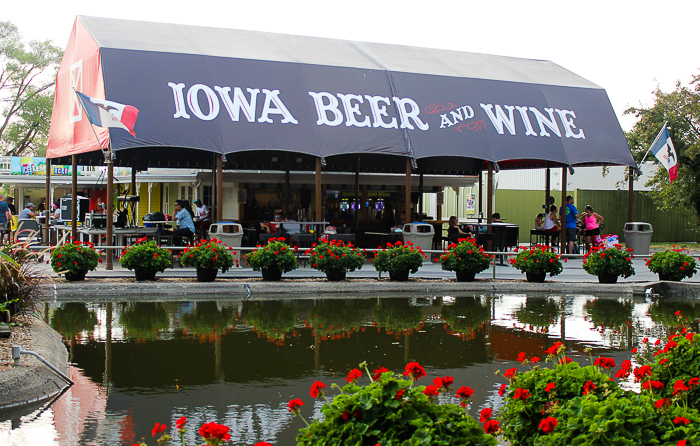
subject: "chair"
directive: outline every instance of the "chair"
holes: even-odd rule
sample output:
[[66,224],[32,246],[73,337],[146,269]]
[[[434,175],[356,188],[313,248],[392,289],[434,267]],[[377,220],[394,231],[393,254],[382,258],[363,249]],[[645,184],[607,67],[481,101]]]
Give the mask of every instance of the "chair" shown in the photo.
[[25,243],[29,245],[34,244],[38,244],[40,241],[40,237],[39,226],[36,220],[30,219],[20,219],[17,224],[17,228],[15,232],[15,243]]

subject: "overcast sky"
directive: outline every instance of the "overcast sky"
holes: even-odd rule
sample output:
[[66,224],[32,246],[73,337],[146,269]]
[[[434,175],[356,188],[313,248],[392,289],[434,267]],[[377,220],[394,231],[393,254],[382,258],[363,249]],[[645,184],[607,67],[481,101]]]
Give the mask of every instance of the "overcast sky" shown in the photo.
[[624,130],[629,130],[635,119],[621,116],[626,107],[652,104],[652,92],[658,84],[664,92],[672,90],[677,80],[687,85],[693,74],[700,74],[700,57],[696,47],[697,33],[694,21],[700,14],[700,4],[697,0],[635,1],[619,0],[559,1],[417,1],[357,0],[345,2],[327,1],[238,1],[200,1],[121,0],[117,2],[97,2],[93,0],[39,0],[27,2],[7,0],[0,10],[0,20],[9,20],[18,26],[25,39],[51,39],[55,45],[65,49],[76,16],[81,15],[241,29],[428,47],[552,61],[606,89]]

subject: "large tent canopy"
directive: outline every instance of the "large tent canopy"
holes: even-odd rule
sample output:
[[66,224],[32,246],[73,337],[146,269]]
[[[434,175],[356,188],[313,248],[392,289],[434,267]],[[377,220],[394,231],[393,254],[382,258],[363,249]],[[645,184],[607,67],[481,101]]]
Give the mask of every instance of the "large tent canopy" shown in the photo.
[[[223,154],[226,168],[312,170],[317,158],[323,159],[328,171],[404,171],[406,157],[413,159],[422,173],[463,174],[481,170],[484,162],[496,162],[500,168],[593,165],[635,165],[631,153],[604,89],[551,62],[423,48],[256,32],[78,16],[58,75],[47,157],[60,159],[76,153],[81,163],[99,162],[110,141],[117,163],[141,167],[162,166],[212,166],[213,154]],[[135,106],[139,111],[133,135],[122,129],[91,128],[77,101],[73,88],[91,97]]]

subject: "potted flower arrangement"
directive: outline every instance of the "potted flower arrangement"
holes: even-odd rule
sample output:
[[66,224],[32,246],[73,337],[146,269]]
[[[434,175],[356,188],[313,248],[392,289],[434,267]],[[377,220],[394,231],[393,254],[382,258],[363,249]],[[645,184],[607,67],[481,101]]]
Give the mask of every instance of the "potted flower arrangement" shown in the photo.
[[398,241],[394,244],[388,243],[386,248],[382,248],[376,252],[372,261],[375,268],[379,273],[384,272],[388,272],[392,281],[404,281],[408,280],[409,274],[417,272],[426,257],[421,248],[410,242],[403,243]]
[[177,257],[183,266],[188,266],[195,267],[197,271],[197,280],[201,282],[210,282],[215,280],[218,273],[219,269],[224,273],[230,269],[234,264],[238,267],[238,262],[231,252],[233,248],[229,247],[215,238],[210,240],[200,240],[196,245],[192,246],[188,245],[182,253]]
[[697,269],[696,261],[681,248],[676,248],[674,244],[671,249],[656,252],[646,261],[646,265],[652,273],[658,274],[660,280],[673,281],[680,281],[685,278],[690,278],[696,273]]
[[453,243],[448,246],[444,253],[439,258],[442,269],[448,271],[456,271],[457,282],[473,281],[478,273],[485,270],[489,267],[492,256],[485,253],[482,247],[476,245],[474,239],[460,239],[458,243]]
[[157,272],[163,272],[167,267],[171,265],[171,251],[165,248],[160,247],[154,240],[148,241],[146,237],[138,239],[136,244],[126,247],[122,252],[119,260],[121,266],[134,271],[136,280],[138,281],[149,280],[155,280]]
[[523,250],[514,258],[509,259],[509,263],[517,269],[526,274],[527,282],[537,282],[541,283],[545,281],[547,272],[551,277],[559,274],[563,271],[563,266],[558,254],[545,245],[538,245],[534,248],[519,247]]
[[630,249],[623,251],[621,245],[615,244],[612,248],[602,249],[598,247],[592,247],[590,251],[584,256],[583,263],[583,268],[587,273],[597,276],[600,283],[616,283],[619,276],[629,277],[635,273],[632,263],[632,254]]
[[245,255],[246,262],[251,266],[254,271],[262,271],[263,281],[279,281],[282,274],[293,270],[299,267],[295,253],[299,249],[296,247],[292,248],[284,242],[284,237],[278,238],[271,238],[265,247],[258,245],[257,249]]
[[85,276],[88,272],[96,269],[99,262],[102,262],[100,256],[94,248],[94,243],[74,241],[63,245],[56,246],[51,253],[51,265],[54,271],[58,274],[65,274],[65,278],[70,281],[75,281],[84,280]]
[[311,267],[325,273],[329,281],[337,281],[344,280],[348,271],[350,272],[361,269],[365,261],[365,255],[357,248],[351,244],[346,244],[341,241],[334,240],[329,242],[324,240],[322,243],[313,245],[311,249],[307,250],[305,254],[310,256],[309,261]]

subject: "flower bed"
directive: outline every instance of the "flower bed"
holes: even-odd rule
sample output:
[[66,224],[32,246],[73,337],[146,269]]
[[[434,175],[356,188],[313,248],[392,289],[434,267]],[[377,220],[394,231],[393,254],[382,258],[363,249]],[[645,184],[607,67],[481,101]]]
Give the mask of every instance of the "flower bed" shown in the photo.
[[266,246],[257,245],[257,249],[245,255],[246,262],[251,266],[254,271],[260,271],[264,269],[277,268],[283,273],[291,271],[297,268],[298,264],[295,253],[299,249],[296,247],[292,248],[284,242],[284,236],[277,238],[271,238]]
[[621,245],[617,244],[613,248],[601,249],[598,247],[592,247],[588,253],[584,255],[583,268],[587,273],[599,277],[603,275],[614,276],[621,276],[625,278],[632,276],[635,272],[632,263],[632,249],[623,250]]
[[121,266],[130,270],[141,269],[145,271],[162,272],[171,264],[170,255],[171,257],[171,251],[165,248],[160,247],[154,240],[148,241],[148,237],[138,238],[136,244],[126,247],[121,253],[119,261]]
[[400,240],[394,244],[388,243],[386,247],[376,252],[372,262],[375,269],[379,272],[387,272],[394,274],[406,271],[414,274],[422,266],[424,259],[427,258],[420,247],[416,246],[411,242],[402,243]]
[[652,273],[658,274],[662,280],[680,281],[684,278],[690,278],[697,272],[697,264],[694,258],[687,254],[687,252],[681,248],[675,248],[674,244],[673,247],[664,251],[655,252],[646,262],[646,265]]
[[553,276],[560,274],[563,270],[563,266],[558,254],[545,245],[538,244],[535,248],[520,247],[515,249],[520,251],[516,257],[508,260],[511,265],[523,273],[542,274]]
[[68,279],[71,275],[76,276],[83,274],[83,278],[85,272],[95,270],[100,262],[102,262],[99,255],[95,249],[93,243],[84,243],[76,241],[62,245],[56,246],[51,253],[51,265],[54,271],[58,274],[65,274]]
[[453,243],[448,246],[443,254],[439,258],[442,269],[448,271],[462,271],[477,274],[487,269],[490,265],[493,256],[486,254],[481,246],[477,246],[474,239],[460,239],[458,243]]
[[304,253],[309,256],[309,263],[311,267],[322,272],[327,273],[334,271],[350,272],[361,269],[365,262],[365,253],[350,243],[346,245],[343,241],[333,241],[329,242],[325,241],[319,244],[315,244]]
[[178,258],[183,266],[187,266],[204,269],[220,270],[224,273],[234,266],[238,267],[239,263],[234,256],[233,249],[215,238],[210,240],[200,240],[196,245],[192,246],[188,245]]

